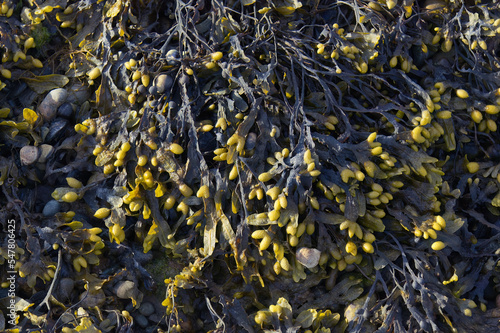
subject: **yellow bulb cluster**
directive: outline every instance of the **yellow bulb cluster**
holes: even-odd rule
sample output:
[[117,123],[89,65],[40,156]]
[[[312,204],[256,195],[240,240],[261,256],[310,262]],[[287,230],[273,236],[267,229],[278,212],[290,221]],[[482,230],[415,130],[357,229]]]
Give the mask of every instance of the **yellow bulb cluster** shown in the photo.
[[[221,128],[224,132],[227,129],[228,123],[225,118],[219,118],[217,121],[215,127],[217,128]],[[214,106],[215,109],[215,104],[213,104]]]
[[7,18],[11,16],[12,16],[15,7],[13,6],[11,7],[10,8],[8,3],[4,1],[1,6],[0,15],[2,16],[6,16]]
[[[418,228],[416,227],[413,233],[417,237],[422,237],[425,239],[437,239],[438,236],[437,231],[440,231],[446,228],[446,222],[442,216],[438,215],[433,218],[434,219],[429,220],[420,227]],[[439,244],[443,242],[434,242]]]
[[[306,165],[306,169],[307,173],[313,177],[317,177],[321,174],[320,170],[317,170],[315,161],[312,157],[312,152],[308,149],[307,149],[304,154],[304,162]],[[332,123],[326,122],[330,125]]]
[[122,243],[125,239],[125,233],[123,229],[123,227],[116,223],[113,223],[109,229],[109,234],[110,240],[111,242],[115,241],[118,244]]
[[[357,246],[351,241],[347,242],[343,251],[342,252],[336,244],[331,247],[329,253],[332,258],[330,261],[329,266],[331,269],[340,271],[341,272],[346,269],[348,265],[355,264],[360,264],[363,259],[363,256],[357,252]],[[348,249],[351,253],[347,252]],[[355,255],[351,254],[355,252]]]
[[359,224],[353,221],[346,220],[340,224],[340,231],[348,229],[348,234],[349,238],[353,238],[355,236],[359,238],[359,239],[363,239],[363,232]]
[[62,201],[64,202],[71,203],[79,199],[79,195],[75,192],[70,189],[66,188],[55,188],[57,189],[52,192],[52,197],[56,200]]
[[86,260],[83,256],[78,256],[73,259],[73,266],[75,270],[75,271],[80,272],[82,268],[87,268],[88,264]]

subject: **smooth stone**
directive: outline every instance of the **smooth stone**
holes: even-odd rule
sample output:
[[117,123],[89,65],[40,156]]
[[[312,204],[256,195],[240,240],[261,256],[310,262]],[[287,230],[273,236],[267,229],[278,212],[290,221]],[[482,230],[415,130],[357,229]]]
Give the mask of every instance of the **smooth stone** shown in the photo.
[[47,144],[43,144],[39,146],[39,156],[37,162],[40,163],[45,163],[50,155],[53,153],[54,149],[52,145]]
[[162,74],[158,76],[155,81],[155,86],[157,90],[157,92],[161,94],[163,93],[172,87],[173,83],[173,79],[168,75],[166,74]]
[[139,308],[139,312],[143,315],[145,316],[149,316],[154,313],[155,309],[153,305],[149,302],[143,302]]
[[61,205],[58,201],[54,200],[51,200],[47,202],[44,207],[42,213],[44,216],[49,217],[53,216],[61,210]]
[[120,281],[115,287],[115,291],[117,296],[123,299],[130,298],[130,296],[134,295],[135,291],[135,286],[134,282],[130,281]]
[[57,114],[61,117],[68,119],[71,119],[73,115],[74,111],[72,106],[70,103],[66,102],[65,101],[58,109]]
[[56,115],[58,107],[62,105],[66,101],[68,94],[66,90],[62,88],[56,88],[58,89],[51,90],[40,104],[38,107],[38,112],[43,116],[45,120],[52,120]]
[[144,316],[140,314],[136,316],[134,318],[138,325],[144,328],[148,325],[148,319]]
[[59,283],[59,285],[57,289],[59,294],[62,299],[66,300],[71,298],[71,294],[74,288],[74,280],[70,278],[63,278]]
[[20,159],[22,164],[27,165],[33,164],[38,159],[39,155],[39,151],[38,147],[31,146],[27,145],[29,146],[24,146],[20,151]]
[[177,103],[174,101],[169,101],[168,106],[169,110],[170,110],[175,112],[177,109]]
[[303,265],[308,268],[313,268],[318,265],[321,253],[319,250],[313,248],[309,248],[303,247],[296,251],[296,257],[297,261],[301,263]]
[[149,320],[154,323],[157,324],[159,324],[163,322],[163,316],[159,314],[155,313],[153,313],[153,314],[149,316]]
[[166,54],[166,58],[168,65],[174,65],[178,62],[180,61],[180,57],[179,52],[175,49],[170,49]]
[[145,86],[141,84],[142,85],[138,86],[137,90],[138,94],[142,95],[146,95],[148,91],[146,87]]
[[150,95],[154,95],[157,94],[157,89],[155,85],[152,85],[150,86],[148,91]]
[[130,313],[132,313],[134,310],[135,309],[133,304],[131,303],[133,302],[128,302],[125,308],[125,312],[126,311]]

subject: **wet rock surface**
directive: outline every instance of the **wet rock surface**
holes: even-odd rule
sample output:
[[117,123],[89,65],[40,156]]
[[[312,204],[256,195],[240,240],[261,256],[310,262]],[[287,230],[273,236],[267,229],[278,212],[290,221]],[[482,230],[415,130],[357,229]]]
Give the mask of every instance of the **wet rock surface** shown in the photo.
[[53,216],[60,211],[61,207],[61,205],[58,201],[54,200],[49,200],[45,205],[43,209],[43,215],[49,217],[49,216]]
[[40,155],[39,149],[37,147],[31,146],[24,146],[20,151],[20,159],[22,164],[27,165],[33,164],[33,163],[37,161],[37,160]]
[[57,110],[66,100],[68,95],[67,91],[63,88],[59,88],[53,90],[49,92],[41,103],[38,107],[37,111],[43,116],[45,120],[49,121],[53,119],[57,114]]

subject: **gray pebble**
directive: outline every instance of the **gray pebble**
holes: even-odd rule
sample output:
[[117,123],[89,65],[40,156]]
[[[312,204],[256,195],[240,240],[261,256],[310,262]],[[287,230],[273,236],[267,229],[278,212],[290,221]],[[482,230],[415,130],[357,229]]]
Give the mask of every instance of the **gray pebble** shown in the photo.
[[153,95],[157,94],[157,89],[155,85],[151,85],[148,90],[149,94]]
[[153,314],[149,316],[149,319],[152,323],[157,324],[161,324],[165,321],[163,321],[163,316],[159,314],[155,313],[153,313]]
[[134,311],[134,309],[135,309],[133,304],[131,303],[133,302],[128,302],[125,308],[125,312],[126,311],[130,313]]
[[21,148],[20,153],[20,157],[21,163],[25,165],[29,165],[33,163],[38,159],[39,155],[39,151],[38,147],[30,146],[28,145]]
[[141,85],[138,86],[137,90],[140,95],[146,95],[147,91],[147,90],[145,86],[141,84]]
[[62,88],[58,88],[49,92],[43,100],[38,107],[38,112],[43,116],[45,120],[49,120],[53,119],[56,115],[57,109],[61,105],[66,101],[68,94],[66,90]]
[[49,217],[53,216],[57,213],[60,212],[61,206],[61,205],[58,201],[54,200],[51,200],[47,202],[44,207],[42,213],[44,216]]
[[139,312],[143,315],[145,316],[149,316],[154,313],[155,310],[153,304],[152,304],[149,302],[143,302],[139,308]]
[[177,109],[177,103],[174,101],[169,101],[168,106],[169,110],[170,110],[175,112]]
[[166,58],[168,65],[174,65],[178,62],[180,61],[180,56],[178,51],[174,49],[170,49],[166,54]]
[[39,152],[40,154],[37,161],[39,163],[44,163],[46,162],[48,157],[52,154],[54,150],[53,146],[52,146],[48,144],[43,144],[39,146]]
[[140,314],[136,316],[134,318],[137,324],[141,327],[145,328],[148,324],[148,319],[144,316]]
[[59,286],[57,289],[59,295],[62,299],[63,300],[68,300],[71,298],[71,294],[74,288],[74,283],[73,279],[69,278],[64,278],[59,282]]
[[130,281],[119,281],[115,287],[115,292],[118,297],[124,299],[129,298],[133,295],[134,295],[135,290],[135,286],[134,282]]
[[173,83],[173,79],[168,75],[166,74],[162,74],[158,76],[155,81],[155,86],[157,90],[157,92],[161,94],[168,90],[172,87]]
[[74,110],[71,104],[67,102],[65,102],[58,108],[57,113],[59,116],[67,119],[71,119],[73,115]]

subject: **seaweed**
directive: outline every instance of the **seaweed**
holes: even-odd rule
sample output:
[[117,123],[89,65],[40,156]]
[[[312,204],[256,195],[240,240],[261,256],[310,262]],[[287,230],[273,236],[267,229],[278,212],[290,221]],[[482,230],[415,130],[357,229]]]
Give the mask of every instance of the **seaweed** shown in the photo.
[[[294,1],[57,1],[3,2],[0,110],[0,198],[7,203],[0,210],[4,232],[10,218],[18,221],[15,255],[8,256],[8,236],[2,237],[2,266],[15,257],[17,329],[52,331],[139,331],[157,323],[158,331],[379,332],[434,332],[487,331],[495,314],[495,293],[498,289],[498,239],[499,173],[497,117],[500,110],[498,42],[500,5],[465,1]],[[144,325],[142,304],[153,302],[162,315],[149,314]],[[63,279],[74,280],[72,287],[62,294]],[[9,288],[6,270],[2,274],[2,288]],[[157,276],[165,265],[171,266],[162,278]],[[7,314],[6,292],[0,309]]]

